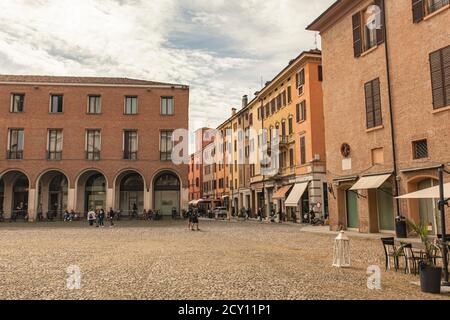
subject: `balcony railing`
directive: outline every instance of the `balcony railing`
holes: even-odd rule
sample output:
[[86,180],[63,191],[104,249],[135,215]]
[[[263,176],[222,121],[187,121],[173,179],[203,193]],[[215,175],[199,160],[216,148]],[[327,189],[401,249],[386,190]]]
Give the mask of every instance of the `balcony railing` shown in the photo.
[[87,151],[86,154],[86,158],[87,160],[96,161],[100,160],[100,151]]
[[137,160],[138,158],[138,152],[134,152],[126,151],[124,153],[124,159],[127,160]]
[[23,159],[23,150],[8,150],[7,153],[7,159],[12,160],[19,160]]
[[62,151],[47,151],[47,157],[46,155],[47,160],[52,160],[57,161],[62,159]]

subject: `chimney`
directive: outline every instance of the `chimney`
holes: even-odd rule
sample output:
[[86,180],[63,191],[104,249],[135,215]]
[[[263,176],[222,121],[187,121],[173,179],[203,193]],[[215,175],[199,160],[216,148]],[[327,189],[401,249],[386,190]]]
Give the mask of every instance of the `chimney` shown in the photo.
[[243,109],[247,107],[248,105],[248,96],[246,95],[245,94],[242,98],[242,107]]
[[232,116],[234,116],[236,114],[237,110],[236,108],[232,108]]

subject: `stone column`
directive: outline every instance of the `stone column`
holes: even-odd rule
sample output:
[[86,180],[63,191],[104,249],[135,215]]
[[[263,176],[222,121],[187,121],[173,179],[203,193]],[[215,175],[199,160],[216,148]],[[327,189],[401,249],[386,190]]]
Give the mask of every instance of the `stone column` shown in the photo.
[[114,189],[112,188],[108,188],[106,194],[106,208],[103,209],[106,211],[110,209],[108,208],[113,208],[113,210],[115,209],[114,202]]
[[32,189],[30,188],[28,192],[28,218],[30,222],[34,222],[36,220],[36,216],[37,202],[37,193],[36,189]]
[[68,190],[67,203],[67,207],[69,211],[72,210],[76,210],[75,195],[75,189],[73,188],[69,188]]
[[150,190],[146,188],[144,190],[144,209],[148,210],[152,208],[151,201]]

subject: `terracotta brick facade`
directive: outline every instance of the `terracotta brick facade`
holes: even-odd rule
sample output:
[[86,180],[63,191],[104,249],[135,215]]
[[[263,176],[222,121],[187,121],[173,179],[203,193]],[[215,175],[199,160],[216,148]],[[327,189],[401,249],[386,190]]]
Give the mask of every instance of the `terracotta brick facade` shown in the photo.
[[[29,182],[28,210],[30,219],[34,219],[41,201],[39,197],[39,180],[49,172],[58,172],[64,174],[68,181],[68,198],[67,209],[84,212],[83,194],[78,191],[81,176],[88,172],[96,172],[104,175],[106,183],[106,206],[118,209],[118,194],[116,189],[120,183],[119,178],[124,172],[136,172],[142,177],[144,185],[143,208],[148,209],[155,209],[155,201],[153,191],[153,184],[156,176],[163,171],[172,172],[181,182],[181,195],[177,207],[182,208],[187,206],[188,194],[188,165],[175,165],[170,161],[160,161],[160,131],[188,128],[189,87],[185,86],[146,82],[120,81],[110,83],[106,77],[90,83],[89,79],[63,78],[30,79],[25,77],[10,79],[0,77],[0,136],[0,140],[3,151],[0,157],[0,177],[4,181],[5,195],[4,210],[6,215],[10,215],[11,203],[6,194],[12,190],[7,183],[16,174],[25,174]],[[24,135],[23,160],[7,160],[8,130],[13,128],[23,128]],[[58,161],[46,160],[48,129],[62,129],[63,133],[62,159]],[[99,162],[86,160],[86,129],[101,129],[101,154]],[[124,160],[124,130],[136,130],[138,134],[138,147],[137,160]],[[49,113],[50,94],[63,94],[63,113]],[[101,114],[87,114],[88,95],[101,95]],[[10,112],[13,93],[25,94],[24,112],[19,113]],[[125,96],[135,96],[138,100],[138,112],[134,115],[124,115]],[[173,97],[174,105],[174,114],[169,116],[160,115],[161,97]],[[44,200],[42,211],[46,211],[46,201]]]

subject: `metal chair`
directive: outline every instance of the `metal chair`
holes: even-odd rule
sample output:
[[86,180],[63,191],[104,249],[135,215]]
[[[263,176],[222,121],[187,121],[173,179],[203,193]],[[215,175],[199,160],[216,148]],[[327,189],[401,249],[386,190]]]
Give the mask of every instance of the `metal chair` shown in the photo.
[[405,273],[408,273],[417,275],[419,272],[419,266],[421,261],[423,261],[423,257],[421,253],[419,257],[414,251],[411,243],[401,243],[401,246],[399,250],[403,253],[400,255],[404,256],[405,262]]
[[388,238],[381,238],[385,255],[385,264],[386,270],[390,270],[391,268],[391,260],[393,260],[394,266],[395,271],[397,271],[399,267],[398,262],[398,253],[395,244],[395,240],[392,236]]

